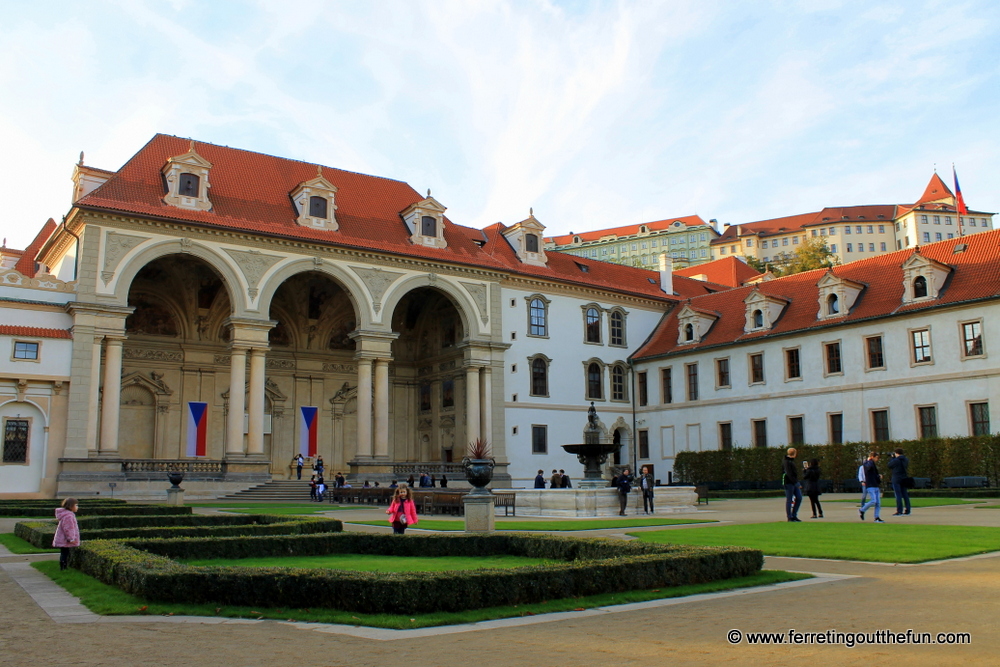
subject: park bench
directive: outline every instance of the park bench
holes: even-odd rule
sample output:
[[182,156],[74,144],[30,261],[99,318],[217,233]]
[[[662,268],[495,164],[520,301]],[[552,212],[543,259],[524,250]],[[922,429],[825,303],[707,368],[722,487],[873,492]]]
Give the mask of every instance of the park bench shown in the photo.
[[958,477],[947,477],[942,480],[942,488],[973,488],[988,487],[988,478],[979,476],[960,476]]
[[504,508],[504,516],[508,516],[508,510],[511,515],[516,517],[516,493],[500,493],[494,492],[494,500],[495,508]]
[[709,491],[709,487],[707,484],[695,485],[695,491],[697,495],[697,502],[696,504],[700,505],[703,499],[707,506],[709,503],[709,499],[708,495]]

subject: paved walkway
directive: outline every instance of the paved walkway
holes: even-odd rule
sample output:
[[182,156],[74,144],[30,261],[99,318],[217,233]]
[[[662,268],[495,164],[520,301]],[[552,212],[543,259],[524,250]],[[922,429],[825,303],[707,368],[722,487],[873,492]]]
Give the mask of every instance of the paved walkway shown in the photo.
[[[768,557],[766,568],[820,572],[831,576],[802,585],[780,585],[766,589],[563,614],[480,624],[475,628],[432,629],[400,632],[267,621],[133,617],[127,620],[97,619],[28,565],[34,557],[0,555],[0,662],[6,665],[269,665],[309,666],[414,664],[451,666],[487,661],[493,665],[532,665],[552,661],[596,666],[642,659],[653,665],[700,665],[728,660],[788,666],[812,659],[833,660],[843,664],[899,662],[909,665],[995,664],[1000,645],[996,622],[1000,592],[1000,557],[988,556],[914,566],[900,566]],[[873,632],[877,630],[972,633],[971,646],[888,645],[848,648],[840,645],[748,646],[745,639],[733,646],[726,638],[731,630],[787,633],[792,628],[800,632]],[[782,516],[781,500],[715,502],[699,516],[740,523],[767,521]],[[967,506],[915,510],[909,522],[935,524],[1000,525],[1000,510],[977,510]],[[827,503],[825,520],[858,521],[851,503]],[[335,513],[338,517],[380,518],[379,511],[354,510]]]

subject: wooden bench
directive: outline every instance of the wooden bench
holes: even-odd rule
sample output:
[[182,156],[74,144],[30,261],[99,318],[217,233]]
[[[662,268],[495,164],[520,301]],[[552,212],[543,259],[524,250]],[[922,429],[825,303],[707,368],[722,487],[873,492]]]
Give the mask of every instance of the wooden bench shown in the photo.
[[696,485],[695,490],[697,494],[697,505],[701,504],[703,499],[706,505],[710,504],[709,503],[708,492],[708,484],[703,484],[701,485]]
[[508,512],[510,512],[510,516],[516,516],[516,494],[512,493],[498,493],[494,492],[494,504],[496,509],[502,507],[504,510],[504,516],[508,516]]

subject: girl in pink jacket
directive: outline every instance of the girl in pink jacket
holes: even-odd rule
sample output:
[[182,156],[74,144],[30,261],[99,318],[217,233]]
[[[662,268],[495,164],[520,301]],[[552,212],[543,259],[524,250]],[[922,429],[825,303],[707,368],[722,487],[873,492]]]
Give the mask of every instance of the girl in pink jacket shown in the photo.
[[412,495],[412,490],[406,485],[396,488],[392,502],[386,512],[389,516],[389,521],[393,528],[393,533],[401,535],[404,534],[406,527],[416,524],[418,521],[415,504]]
[[71,548],[79,546],[80,542],[80,535],[76,515],[78,504],[76,498],[66,498],[62,503],[62,507],[55,509],[55,516],[58,521],[58,525],[54,536],[53,547],[60,547],[60,566],[61,570],[67,569],[69,561]]

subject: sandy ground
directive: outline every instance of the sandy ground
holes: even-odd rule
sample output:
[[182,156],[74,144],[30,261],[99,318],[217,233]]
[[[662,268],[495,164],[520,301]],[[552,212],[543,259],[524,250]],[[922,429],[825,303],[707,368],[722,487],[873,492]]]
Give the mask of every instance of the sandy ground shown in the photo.
[[[0,571],[0,663],[14,667],[33,665],[258,665],[302,667],[344,665],[467,665],[479,663],[517,666],[556,663],[599,666],[637,660],[653,665],[704,665],[730,660],[762,665],[799,665],[804,660],[832,660],[839,664],[899,664],[914,665],[997,664],[1000,645],[997,617],[1000,605],[1000,557],[992,556],[915,566],[898,566],[801,559],[768,558],[767,568],[856,575],[839,582],[592,617],[413,639],[381,641],[318,633],[267,620],[248,625],[221,625],[149,623],[57,624],[4,572]],[[750,646],[744,641],[733,646],[727,639],[728,631],[786,633],[792,628],[800,632],[873,632],[878,630],[971,633],[972,643],[964,646],[896,645],[844,647],[836,645]],[[713,502],[704,517],[740,523],[773,520],[783,512],[778,500]],[[933,524],[1000,525],[1000,510],[975,510],[968,506],[914,510],[911,522]],[[856,510],[848,503],[827,503],[827,520],[856,521]],[[378,511],[338,512],[340,517],[379,517]],[[9,531],[8,521],[1,521],[0,531]]]

